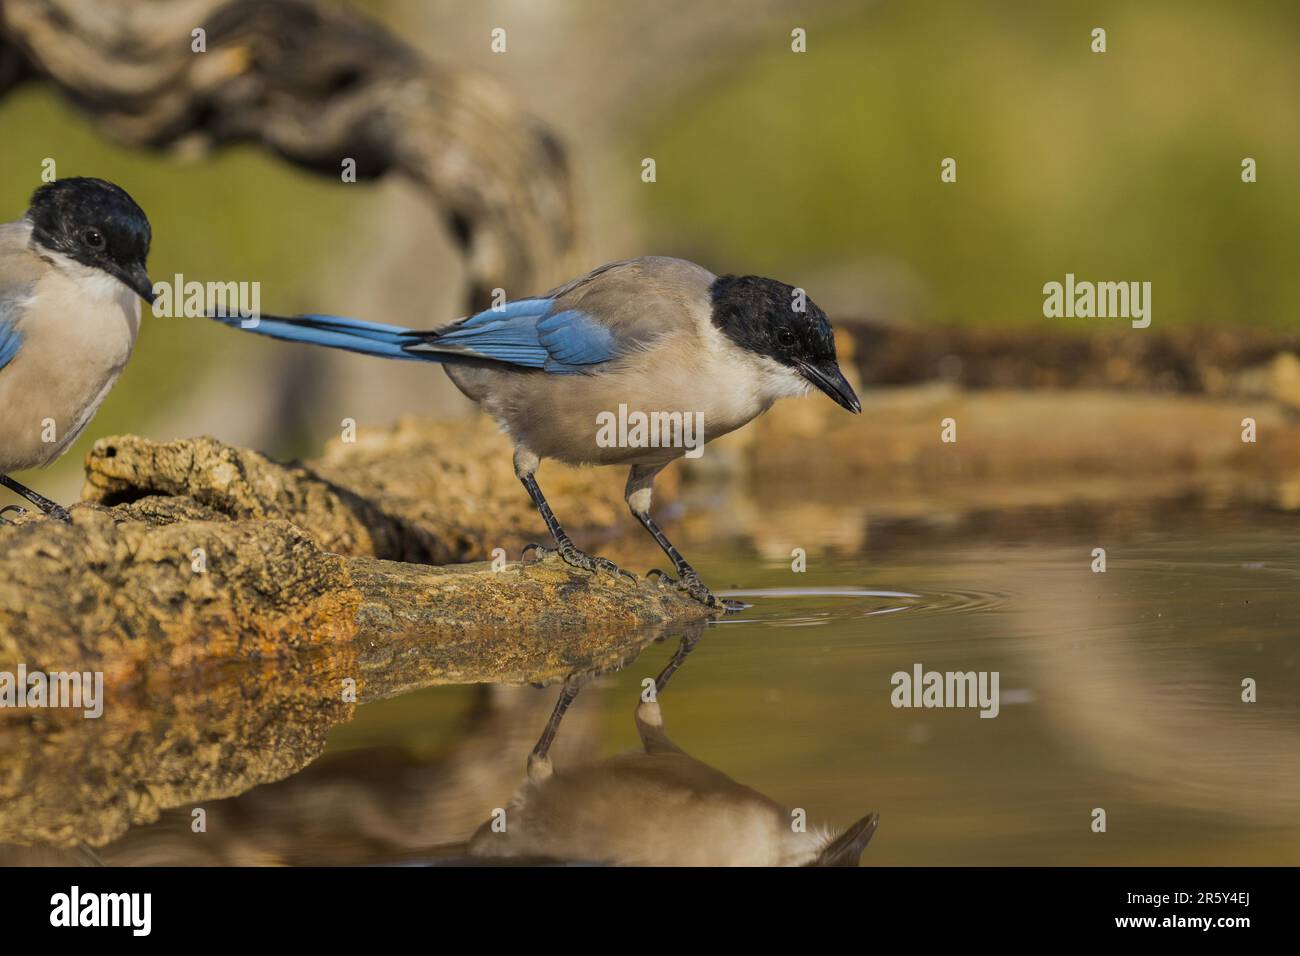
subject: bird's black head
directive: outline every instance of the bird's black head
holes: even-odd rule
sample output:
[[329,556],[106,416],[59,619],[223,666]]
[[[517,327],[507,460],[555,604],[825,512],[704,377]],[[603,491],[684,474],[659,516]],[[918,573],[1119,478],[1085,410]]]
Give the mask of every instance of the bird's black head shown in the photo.
[[101,270],[117,278],[147,301],[154,301],[153,285],[148,276],[146,266],[151,239],[151,229],[145,213],[122,188],[106,181],[92,178],[68,178],[41,186],[33,194],[27,216],[33,225],[33,241],[39,246],[65,256],[83,265]]
[[713,323],[736,344],[749,351],[769,358],[793,370],[844,408],[855,413],[862,411],[860,401],[839,369],[832,329],[823,311],[797,289],[777,281],[756,276],[722,276],[714,282],[711,289]]

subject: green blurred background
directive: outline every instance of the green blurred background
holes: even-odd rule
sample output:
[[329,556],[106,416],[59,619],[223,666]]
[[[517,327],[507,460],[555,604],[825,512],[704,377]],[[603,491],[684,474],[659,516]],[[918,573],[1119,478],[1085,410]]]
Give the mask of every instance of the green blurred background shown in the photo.
[[[759,271],[799,276],[837,268],[850,277],[865,268],[922,293],[898,306],[919,319],[985,323],[1042,323],[1042,284],[1072,271],[1081,279],[1150,280],[1158,323],[1294,323],[1300,292],[1292,257],[1300,236],[1300,127],[1294,98],[1300,76],[1300,5],[1293,3],[883,3],[825,25],[809,27],[809,53],[793,56],[778,37],[717,70],[710,80],[657,112],[648,138],[663,174],[648,203],[658,243],[685,235],[703,252]],[[1243,157],[1257,160],[1260,180],[1247,186],[1240,176]],[[957,183],[939,182],[942,158],[957,159]],[[1107,29],[1107,53],[1090,52],[1091,29]]]
[[[1292,261],[1300,234],[1300,130],[1294,98],[1300,85],[1300,4],[1282,2],[1019,3],[789,3],[772,0],[693,7],[673,2],[648,10],[587,0],[546,5],[545,13],[502,3],[372,1],[362,6],[438,61],[492,74],[560,135],[572,154],[586,265],[644,253],[683,254],[720,271],[762,272],[803,286],[837,318],[1096,329],[1107,320],[1047,320],[1042,315],[1042,285],[1073,271],[1080,279],[1152,281],[1155,327],[1204,323],[1256,329],[1294,325],[1300,291]],[[440,325],[458,312],[455,264],[434,242],[438,228],[431,210],[402,248],[428,260],[447,291],[438,303],[397,290],[380,304],[360,264],[392,255],[379,237],[409,213],[390,184],[341,186],[246,147],[195,162],[124,149],[100,138],[78,112],[37,83],[0,100],[3,164],[0,215],[20,217],[47,156],[57,160],[59,176],[97,175],[123,183],[149,213],[154,226],[153,278],[257,279],[265,310],[330,309],[414,325]],[[259,400],[268,414],[234,408],[247,394],[233,368],[261,387],[278,377],[291,350],[189,319],[148,322],[132,366],[74,450],[44,479],[75,488],[83,454],[95,437],[128,430],[168,439],[203,430],[280,455],[311,454],[346,415],[370,425],[408,411],[436,414],[455,399],[435,389],[410,393],[437,373],[393,371],[402,386],[377,397],[378,366],[349,357],[319,359],[295,422],[269,420],[282,401]],[[485,38],[496,24],[512,30],[510,54],[492,55]],[[957,159],[957,183],[940,183],[942,158]],[[808,53],[790,52],[792,28],[806,29]],[[1241,160],[1257,159],[1259,182],[1241,182]],[[1091,29],[1106,28],[1108,52],[1092,53]],[[641,158],[657,162],[657,182],[641,182]]]

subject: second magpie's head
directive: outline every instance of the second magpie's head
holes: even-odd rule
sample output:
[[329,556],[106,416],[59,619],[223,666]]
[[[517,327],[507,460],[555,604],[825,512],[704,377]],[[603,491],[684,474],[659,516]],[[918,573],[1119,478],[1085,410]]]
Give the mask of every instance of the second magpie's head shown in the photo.
[[153,285],[148,276],[146,265],[151,239],[151,229],[145,213],[123,189],[107,181],[91,178],[68,178],[41,186],[34,192],[26,217],[33,225],[32,241],[40,247],[63,255],[85,266],[100,270],[116,278],[147,301],[154,301]]
[[838,367],[833,332],[824,312],[798,289],[774,280],[756,276],[722,276],[715,280],[710,289],[713,323],[738,346],[758,355],[768,358],[793,371],[810,385],[823,392],[843,408],[855,413],[862,411],[860,401]]

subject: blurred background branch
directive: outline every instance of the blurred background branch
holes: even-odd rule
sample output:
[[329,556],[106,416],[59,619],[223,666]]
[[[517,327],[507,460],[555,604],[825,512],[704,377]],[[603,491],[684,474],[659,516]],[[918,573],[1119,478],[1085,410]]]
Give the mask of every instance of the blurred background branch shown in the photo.
[[[316,0],[188,0],[6,0],[3,26],[9,52],[0,76],[16,80],[37,75],[54,84],[107,135],[129,145],[181,149],[191,155],[234,143],[258,143],[298,166],[340,177],[344,160],[354,160],[358,180],[400,172],[428,189],[467,263],[467,307],[485,308],[495,287],[518,289],[547,284],[562,275],[575,237],[565,154],[553,134],[524,114],[515,100],[488,78],[434,66],[375,22]],[[204,31],[202,52],[194,50],[196,29]]]

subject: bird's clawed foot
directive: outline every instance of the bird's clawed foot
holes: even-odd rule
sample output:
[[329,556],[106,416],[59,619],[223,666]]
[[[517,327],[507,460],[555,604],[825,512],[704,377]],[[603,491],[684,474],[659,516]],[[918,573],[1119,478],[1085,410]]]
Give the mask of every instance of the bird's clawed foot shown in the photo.
[[708,589],[693,569],[687,568],[682,571],[680,579],[675,579],[656,567],[647,574],[648,579],[664,581],[687,593],[692,598],[708,607],[733,612],[744,610],[749,606],[741,602],[719,598]]
[[703,583],[697,574],[693,570],[683,574],[677,584],[678,588],[684,590],[690,597],[711,608],[716,608],[731,612],[739,611],[745,609],[746,605],[741,602],[720,598],[714,595]]
[[603,571],[618,576],[623,576],[634,582],[637,580],[635,575],[621,568],[609,559],[581,551],[568,540],[562,540],[557,548],[548,548],[533,542],[525,546],[520,559],[526,559],[530,551],[534,552],[539,560],[551,554],[558,554],[568,565],[595,573]]
[[[72,520],[68,510],[58,505],[52,504],[48,508],[44,508],[43,513],[48,517],[66,524],[70,524]],[[6,513],[21,517],[30,513],[28,509],[17,505],[8,505],[0,509],[0,525],[15,525],[16,523],[5,518]]]
[[71,524],[72,520],[70,512],[61,506],[57,505],[53,506],[45,510],[45,514],[50,518],[66,524]]

